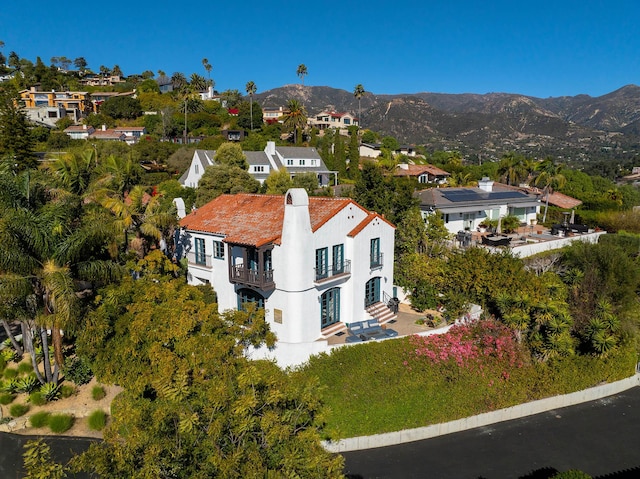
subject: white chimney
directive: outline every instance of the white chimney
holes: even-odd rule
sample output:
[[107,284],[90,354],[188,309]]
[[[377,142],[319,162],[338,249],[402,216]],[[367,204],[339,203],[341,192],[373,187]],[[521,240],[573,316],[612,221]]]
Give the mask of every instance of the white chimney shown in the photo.
[[494,182],[487,177],[483,177],[478,183],[478,187],[482,190],[488,192],[492,192],[492,189]]
[[265,153],[268,155],[274,155],[276,150],[275,148],[276,146],[274,141],[268,141],[266,146],[265,149]]
[[103,124],[102,127],[102,131],[106,131],[107,128],[105,124]]
[[407,170],[409,169],[409,165],[406,163],[402,163],[398,164],[398,166],[400,169]]

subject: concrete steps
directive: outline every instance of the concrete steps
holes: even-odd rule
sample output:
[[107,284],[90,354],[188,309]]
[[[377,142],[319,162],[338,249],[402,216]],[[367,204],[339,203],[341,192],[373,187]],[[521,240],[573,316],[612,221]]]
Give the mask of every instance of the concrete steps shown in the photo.
[[377,302],[367,307],[366,310],[368,313],[382,325],[387,323],[397,318],[397,315],[393,313],[391,309],[387,307],[387,305],[381,302]]

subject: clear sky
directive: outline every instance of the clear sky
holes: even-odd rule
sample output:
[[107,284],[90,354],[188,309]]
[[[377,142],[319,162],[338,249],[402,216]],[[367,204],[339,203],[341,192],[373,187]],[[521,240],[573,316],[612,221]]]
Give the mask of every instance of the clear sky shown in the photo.
[[84,57],[95,72],[102,64],[111,68],[118,63],[126,76],[143,70],[206,74],[201,59],[208,58],[217,90],[237,89],[244,93],[246,81],[253,80],[261,91],[300,81],[296,74],[297,65],[306,64],[308,72],[304,85],[328,86],[352,91],[358,82],[375,94],[429,92],[452,93],[509,92],[541,97],[587,94],[598,97],[628,84],[640,84],[640,0],[528,0],[490,1],[349,0],[342,2],[259,0],[199,2],[158,0],[150,2],[80,2],[36,0],[29,2],[3,0],[0,10],[0,38],[5,44],[3,54],[15,53],[34,62],[38,55],[48,65],[52,56]]

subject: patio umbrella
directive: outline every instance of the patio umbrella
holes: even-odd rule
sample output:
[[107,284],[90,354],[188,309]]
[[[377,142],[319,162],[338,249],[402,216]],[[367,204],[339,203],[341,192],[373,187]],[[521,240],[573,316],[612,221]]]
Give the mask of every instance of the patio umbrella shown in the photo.
[[572,209],[569,224],[574,224],[575,218],[575,211],[576,210]]
[[496,234],[500,234],[502,233],[501,228],[501,218],[502,220],[501,216],[498,221],[498,223],[496,229]]

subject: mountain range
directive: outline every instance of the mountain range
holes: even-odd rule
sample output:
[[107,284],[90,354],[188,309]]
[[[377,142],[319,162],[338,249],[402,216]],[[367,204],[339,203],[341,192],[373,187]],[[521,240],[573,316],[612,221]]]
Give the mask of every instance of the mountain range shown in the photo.
[[[602,96],[594,97],[586,95],[541,98],[509,93],[465,94],[424,93],[383,95],[367,93],[361,98],[361,127],[372,130],[383,136],[393,136],[402,143],[426,146],[427,151],[442,150],[458,150],[469,156],[481,158],[498,158],[507,152],[513,151],[534,157],[554,156],[565,161],[626,160],[637,157],[640,151],[640,86],[628,85]],[[358,101],[350,91],[323,86],[307,86],[292,84],[263,92],[255,96],[262,106],[284,106],[289,99],[295,98],[302,102],[310,116],[326,109],[358,115]]]

